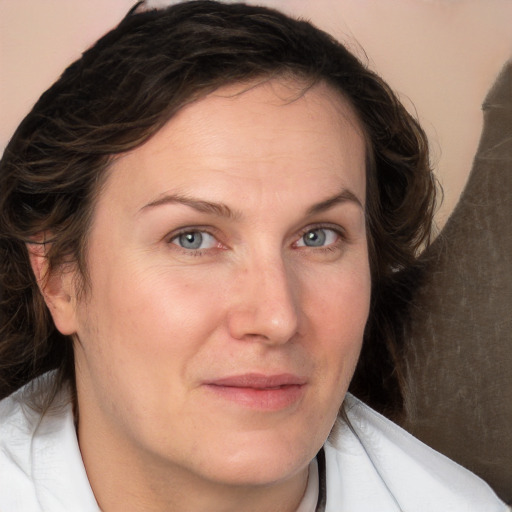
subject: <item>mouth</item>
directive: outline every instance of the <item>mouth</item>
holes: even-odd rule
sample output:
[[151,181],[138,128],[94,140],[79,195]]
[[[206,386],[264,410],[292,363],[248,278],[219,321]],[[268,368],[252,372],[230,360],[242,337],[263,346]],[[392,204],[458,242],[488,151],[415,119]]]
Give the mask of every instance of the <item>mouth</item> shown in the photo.
[[266,375],[254,373],[227,377],[205,382],[204,386],[211,392],[219,398],[245,408],[267,411],[277,411],[289,408],[297,404],[304,395],[307,382],[305,378],[291,374]]

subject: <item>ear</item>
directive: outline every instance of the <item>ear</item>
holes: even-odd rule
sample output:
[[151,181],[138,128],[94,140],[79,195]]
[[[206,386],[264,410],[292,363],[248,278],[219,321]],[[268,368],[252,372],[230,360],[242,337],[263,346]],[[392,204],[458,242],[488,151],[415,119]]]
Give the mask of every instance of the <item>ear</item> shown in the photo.
[[35,238],[33,243],[27,243],[27,248],[31,266],[41,293],[50,312],[56,327],[63,335],[71,335],[77,332],[76,307],[75,278],[76,270],[69,268],[69,265],[63,265],[56,269],[50,269],[48,262],[47,255],[50,244],[44,242],[46,236],[42,235],[43,236]]

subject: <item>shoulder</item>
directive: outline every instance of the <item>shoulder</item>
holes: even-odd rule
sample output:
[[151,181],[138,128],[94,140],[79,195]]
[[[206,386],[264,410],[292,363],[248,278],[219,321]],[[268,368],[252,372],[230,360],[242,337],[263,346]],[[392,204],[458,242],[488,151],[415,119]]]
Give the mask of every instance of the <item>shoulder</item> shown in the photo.
[[510,509],[499,500],[487,484],[471,472],[425,445],[405,431],[352,396],[348,394],[344,404],[348,422],[339,419],[325,447],[327,495],[327,512],[341,511],[361,512],[377,510],[382,512],[399,511],[429,512],[436,510],[455,512],[505,512]]
[[25,399],[30,392],[29,386],[25,386],[6,398],[0,401],[0,480],[2,484],[0,494],[0,510],[29,511],[38,510],[36,490],[33,483],[32,476],[33,467],[32,462],[32,440],[42,416],[34,409],[30,407]]
[[[64,390],[55,398],[50,407],[43,411],[37,406],[38,398],[50,387],[52,375],[48,374],[35,380],[0,402],[0,493],[0,510],[12,512],[37,512],[48,509],[54,512],[98,510],[89,486],[81,458],[74,427],[72,409],[68,393]],[[76,507],[82,501],[83,507]]]

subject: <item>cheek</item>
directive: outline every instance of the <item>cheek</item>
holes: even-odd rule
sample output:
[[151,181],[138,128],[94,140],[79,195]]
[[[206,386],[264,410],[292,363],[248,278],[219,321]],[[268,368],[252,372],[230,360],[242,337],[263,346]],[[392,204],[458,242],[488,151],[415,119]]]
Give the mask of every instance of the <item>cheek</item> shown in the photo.
[[122,269],[110,266],[110,271],[98,272],[95,278],[96,285],[92,308],[83,323],[88,330],[90,325],[96,325],[96,335],[89,337],[93,344],[99,339],[98,351],[110,351],[109,360],[132,365],[131,371],[144,374],[150,366],[152,373],[158,373],[159,368],[173,366],[176,371],[181,372],[178,366],[200,352],[205,341],[222,325],[224,297],[226,291],[218,284],[225,282],[224,276],[195,269],[179,269],[167,266],[149,267],[131,264]]
[[315,349],[322,352],[322,358],[326,369],[325,374],[331,381],[336,381],[336,386],[346,387],[352,376],[361,348],[364,331],[368,317],[371,291],[369,270],[364,258],[360,258],[363,264],[331,274],[316,283],[314,287],[310,286],[307,293],[311,299],[307,309],[311,319],[310,323],[315,331],[313,337],[318,345]]
[[364,328],[369,311],[371,288],[371,282],[369,266],[364,252],[360,257],[360,263],[356,258],[352,258],[352,264],[343,265],[338,268],[328,268],[323,272],[307,278],[302,287],[304,291],[304,302],[309,302],[308,310],[318,318],[317,323],[321,324],[324,329],[336,332],[343,337],[348,336],[349,338]]
[[207,345],[207,341],[222,320],[218,305],[222,302],[214,298],[208,284],[185,275],[168,271],[146,272],[110,268],[110,272],[97,272],[94,278],[95,288],[90,300],[82,312],[80,339],[76,352],[77,378],[82,379],[83,389],[110,416],[129,422],[136,418],[152,417],[156,423],[159,415],[158,411],[174,410],[177,414],[187,405],[182,402],[183,393],[190,382],[190,373],[198,364]]
[[314,396],[311,401],[314,405],[304,411],[305,424],[317,425],[316,434],[319,445],[323,442],[328,435],[337,417],[354,372],[361,349],[363,336],[369,310],[370,292],[370,279],[366,264],[348,269],[344,268],[332,271],[323,276],[317,275],[317,280],[311,281],[305,292],[304,309],[308,327],[303,338],[309,355],[314,362]]

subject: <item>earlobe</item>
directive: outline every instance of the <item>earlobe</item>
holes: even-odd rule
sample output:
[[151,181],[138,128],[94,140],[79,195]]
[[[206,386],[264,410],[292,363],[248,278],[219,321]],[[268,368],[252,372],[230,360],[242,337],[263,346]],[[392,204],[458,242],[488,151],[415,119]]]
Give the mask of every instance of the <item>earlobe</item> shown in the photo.
[[77,332],[76,317],[76,307],[74,279],[75,271],[62,268],[50,269],[48,262],[47,253],[49,248],[49,244],[44,242],[42,237],[41,241],[38,240],[31,243],[27,243],[27,247],[30,263],[40,291],[51,314],[56,327],[63,335],[71,335]]

